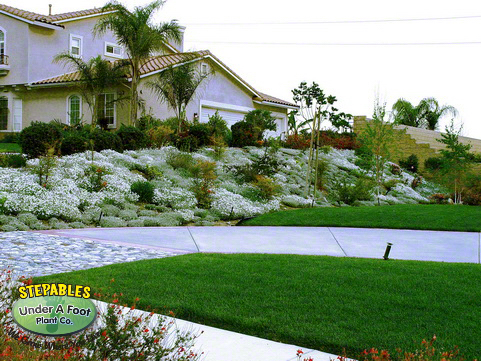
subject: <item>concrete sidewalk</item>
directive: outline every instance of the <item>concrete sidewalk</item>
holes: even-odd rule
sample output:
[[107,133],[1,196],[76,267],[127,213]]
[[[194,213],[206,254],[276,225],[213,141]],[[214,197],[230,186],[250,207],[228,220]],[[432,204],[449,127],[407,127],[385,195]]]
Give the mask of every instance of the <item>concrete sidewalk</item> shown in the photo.
[[107,228],[43,231],[43,233],[97,240],[101,242],[106,242],[167,250],[179,253],[255,253],[317,255],[372,258],[382,258],[387,242],[393,243],[390,258],[395,259],[446,262],[481,263],[480,254],[480,232],[453,232],[352,228],[312,227],[153,227],[151,228]]

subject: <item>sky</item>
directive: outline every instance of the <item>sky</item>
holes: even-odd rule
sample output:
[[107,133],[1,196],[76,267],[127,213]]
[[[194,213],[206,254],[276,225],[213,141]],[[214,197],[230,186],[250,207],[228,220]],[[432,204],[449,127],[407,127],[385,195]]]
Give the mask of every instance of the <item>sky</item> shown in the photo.
[[[168,0],[156,16],[156,21],[178,20],[180,24],[186,26],[184,50],[210,50],[257,90],[292,102],[292,90],[302,82],[317,82],[324,91],[337,97],[339,110],[350,114],[371,116],[376,97],[386,104],[389,111],[396,99],[403,98],[415,104],[425,97],[434,97],[442,104],[448,104],[457,108],[459,115],[455,120],[456,127],[463,126],[462,135],[481,139],[481,116],[478,108],[481,100],[481,1],[467,0],[405,0],[401,2],[389,0],[341,0],[333,1],[299,0],[294,1],[272,0],[246,0],[233,2],[222,0]],[[3,0],[2,3],[26,10],[48,14],[48,4],[53,4],[53,14],[103,6],[106,1],[86,0],[78,3],[69,1]],[[438,18],[447,17],[473,17],[450,20],[363,22],[367,20]],[[367,45],[393,43],[445,43],[480,42],[476,44],[448,45]],[[125,0],[121,3],[129,7],[145,5],[147,1]],[[448,117],[441,120],[441,130],[452,120]]]

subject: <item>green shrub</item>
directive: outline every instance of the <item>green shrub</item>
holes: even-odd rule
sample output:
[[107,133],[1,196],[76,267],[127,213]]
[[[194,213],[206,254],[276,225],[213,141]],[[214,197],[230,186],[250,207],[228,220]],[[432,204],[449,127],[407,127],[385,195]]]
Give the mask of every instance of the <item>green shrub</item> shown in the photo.
[[133,210],[121,210],[118,216],[124,220],[126,221],[130,221],[138,218],[137,213]]
[[152,203],[152,202],[154,195],[154,187],[150,182],[146,181],[136,181],[138,182],[134,182],[131,186],[131,191],[139,196],[139,201],[145,203]]
[[149,139],[149,144],[151,147],[160,148],[167,145],[171,142],[171,138],[174,131],[168,127],[164,125],[159,125],[159,126],[151,128],[147,131],[147,135]]
[[229,143],[232,137],[232,133],[228,126],[227,122],[219,115],[218,111],[216,111],[214,115],[210,116],[209,115],[209,120],[207,124],[210,129],[212,135],[216,137],[221,137],[225,143]]
[[70,224],[69,222],[69,227],[75,229],[81,229],[87,227],[81,222],[71,222]]
[[470,205],[481,205],[481,175],[477,173],[470,173],[465,177],[464,188],[462,194],[463,203]]
[[187,152],[191,152],[197,150],[199,146],[199,142],[197,138],[193,135],[188,132],[189,131],[183,131],[185,132],[177,133],[172,135],[172,140],[175,147],[182,151]]
[[144,209],[139,211],[139,216],[142,217],[156,217],[158,214],[159,213],[152,209]]
[[102,209],[103,216],[108,216],[117,217],[121,211],[117,206],[109,204],[102,204],[101,207],[101,211]]
[[373,157],[374,157],[372,152],[369,148],[365,146],[362,146],[356,149],[355,150],[355,154],[357,157],[355,161],[355,165],[356,165],[362,169],[367,170],[371,170],[373,166]]
[[107,186],[107,182],[103,178],[106,174],[110,173],[103,167],[92,164],[85,169],[84,174],[88,181],[86,187],[89,192],[99,192]]
[[129,221],[127,221],[127,226],[130,227],[144,227],[144,220],[142,219],[133,219]]
[[148,140],[147,135],[141,130],[133,126],[128,126],[122,125],[120,129],[115,133],[120,137],[123,147],[123,149],[128,150],[136,150],[144,148],[147,146]]
[[100,224],[101,227],[123,227],[127,226],[127,223],[123,220],[122,219],[117,217],[112,217],[108,216],[106,217],[102,217]]
[[62,141],[61,146],[61,155],[69,155],[86,151],[88,148],[89,141],[87,137],[83,134],[79,132],[70,132],[65,135]]
[[93,142],[93,146],[95,151],[99,152],[103,150],[110,149],[119,152],[123,151],[122,141],[118,135],[112,132],[103,130],[96,130],[91,134],[90,138]]
[[199,207],[207,209],[211,207],[214,183],[217,177],[215,172],[216,162],[198,161],[191,171],[194,179],[192,189],[191,189],[195,196],[197,200]]
[[254,187],[258,190],[260,197],[265,200],[270,200],[281,191],[281,187],[270,178],[265,177],[261,175],[257,175],[254,182],[252,183]]
[[419,164],[418,158],[415,154],[411,154],[407,159],[401,160],[399,161],[399,165],[403,168],[413,173],[417,173]]
[[338,181],[334,182],[333,187],[333,194],[335,201],[339,204],[344,203],[348,205],[355,205],[359,201],[367,201],[372,199],[372,195],[371,192],[373,188],[373,181],[369,179],[362,178],[358,178],[354,184],[349,183],[347,180]]
[[23,223],[29,226],[38,222],[38,220],[36,216],[34,214],[30,213],[20,213],[17,217],[18,220]]
[[15,168],[21,168],[26,166],[27,162],[24,156],[20,154],[0,154],[0,166],[2,167]]
[[147,131],[153,128],[158,127],[161,123],[160,119],[157,118],[149,114],[150,115],[144,115],[139,118],[136,123],[137,128],[138,128],[143,131]]
[[191,154],[187,153],[177,152],[170,152],[167,157],[166,161],[170,166],[176,170],[179,169],[185,169],[190,171],[195,164],[195,162]]
[[199,123],[193,125],[189,127],[189,134],[197,139],[197,147],[202,147],[208,145],[210,142],[210,137],[212,133],[211,129],[210,128],[207,124]]
[[246,114],[243,121],[238,122],[232,125],[232,146],[237,147],[254,146],[258,146],[262,143],[264,131],[269,130],[276,131],[276,126],[275,119],[268,110],[255,110]]
[[383,183],[383,185],[386,190],[386,194],[387,194],[394,188],[395,188],[398,183],[401,183],[401,181],[396,179],[391,179]]
[[431,171],[435,171],[441,169],[443,165],[443,159],[440,157],[431,157],[427,159],[426,158],[424,165],[425,165],[425,169]]
[[53,149],[53,153],[58,154],[60,145],[62,138],[62,133],[58,126],[49,123],[33,122],[32,124],[21,131],[19,138],[19,143],[24,154],[25,154],[30,158],[35,158],[47,155],[49,150]]
[[262,138],[262,132],[260,127],[254,127],[243,120],[232,125],[231,129],[232,131],[232,137],[231,146],[236,147],[255,146],[259,145],[258,143]]
[[244,182],[253,182],[256,180],[256,176],[260,175],[270,177],[277,173],[281,165],[272,152],[270,152],[266,149],[262,156],[253,161],[252,164],[248,164],[239,166],[227,166],[225,170],[232,172],[237,179]]

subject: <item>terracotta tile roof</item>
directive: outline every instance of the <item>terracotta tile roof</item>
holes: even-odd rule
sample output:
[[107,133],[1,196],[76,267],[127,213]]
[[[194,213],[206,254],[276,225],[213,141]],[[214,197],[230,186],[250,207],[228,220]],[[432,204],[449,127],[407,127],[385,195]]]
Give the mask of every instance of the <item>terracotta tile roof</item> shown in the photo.
[[44,15],[12,7],[4,4],[0,4],[0,10],[4,11],[8,13],[30,21],[38,21],[54,25],[60,26],[62,25],[56,24],[56,22],[75,18],[80,17],[98,14],[102,14],[102,8],[97,8],[85,10],[71,12],[59,14],[49,15]]
[[80,17],[98,14],[99,14],[103,13],[102,8],[94,8],[92,9],[84,10],[65,13],[52,15],[47,17],[48,20],[54,22],[70,19]]
[[38,21],[46,23],[53,25],[62,26],[60,25],[55,24],[50,20],[48,18],[48,16],[43,15],[28,11],[23,10],[6,5],[2,4],[0,4],[0,10],[16,16],[25,19],[29,21]]
[[203,50],[203,51],[179,53],[159,56],[152,57],[141,69],[140,74],[145,75],[157,71],[161,70],[173,65],[179,64],[201,58],[212,54],[207,50]]
[[[180,64],[191,61],[197,60],[208,56],[213,58],[217,62],[254,93],[253,100],[258,101],[264,101],[292,107],[298,107],[295,104],[258,92],[217,58],[208,50],[202,50],[204,51],[188,52],[157,56],[151,57],[142,67],[140,71],[140,76],[146,76],[151,73],[157,72],[174,65]],[[75,82],[81,80],[79,72],[71,72],[32,83],[32,85],[50,85]]]
[[[285,101],[281,99],[275,97],[262,93],[260,93],[262,100],[269,102],[278,104],[283,105],[290,106],[298,108],[298,105],[294,104],[295,103]],[[257,100],[256,98],[255,100]]]

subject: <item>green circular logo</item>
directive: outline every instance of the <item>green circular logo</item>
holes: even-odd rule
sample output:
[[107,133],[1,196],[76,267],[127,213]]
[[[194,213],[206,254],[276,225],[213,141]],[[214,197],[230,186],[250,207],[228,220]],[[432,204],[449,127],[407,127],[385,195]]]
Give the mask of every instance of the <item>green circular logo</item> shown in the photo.
[[94,303],[89,299],[64,296],[44,296],[31,298],[21,299],[15,302],[12,311],[13,319],[22,329],[39,335],[50,336],[64,336],[73,334],[81,331],[90,326],[95,320],[97,313]]

